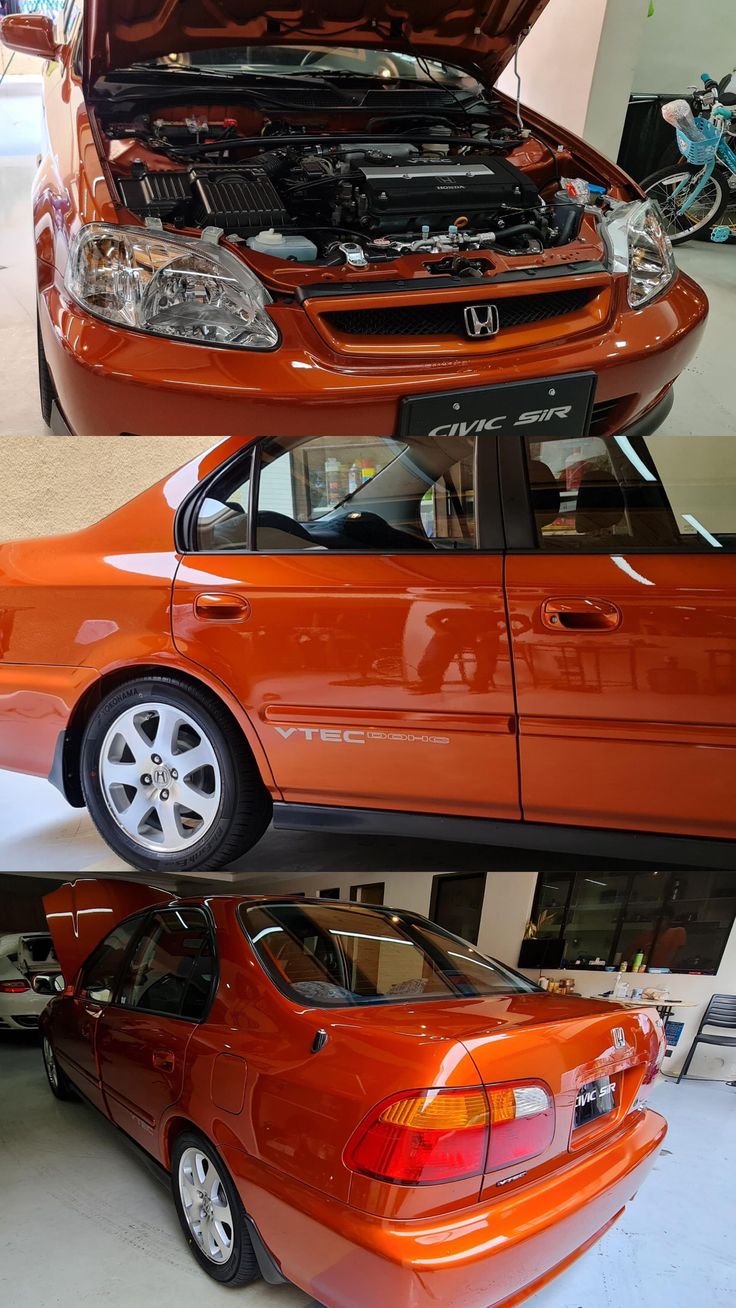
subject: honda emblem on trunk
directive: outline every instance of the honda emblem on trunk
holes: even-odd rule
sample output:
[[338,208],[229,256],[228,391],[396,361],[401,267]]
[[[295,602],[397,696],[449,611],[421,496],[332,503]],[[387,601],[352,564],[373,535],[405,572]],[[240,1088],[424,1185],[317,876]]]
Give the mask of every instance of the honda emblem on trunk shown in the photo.
[[486,303],[477,305],[469,305],[464,308],[464,321],[467,335],[472,338],[484,338],[496,336],[500,330],[500,317],[498,308],[495,303]]
[[618,1049],[622,1048],[626,1045],[626,1041],[624,1029],[620,1027],[614,1027],[612,1030],[612,1034],[614,1047]]

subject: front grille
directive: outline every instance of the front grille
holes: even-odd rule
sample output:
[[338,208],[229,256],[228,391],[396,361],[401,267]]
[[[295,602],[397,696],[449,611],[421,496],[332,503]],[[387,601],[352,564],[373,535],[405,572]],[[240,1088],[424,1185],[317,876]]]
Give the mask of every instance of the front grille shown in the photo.
[[[405,304],[386,308],[354,308],[326,313],[323,320],[343,336],[381,337],[453,336],[468,340],[463,310],[467,307],[490,302],[470,299],[466,302],[447,301],[424,305]],[[535,324],[577,312],[600,293],[600,286],[590,289],[566,290],[533,295],[503,297],[491,301],[498,307],[501,333],[507,328]]]

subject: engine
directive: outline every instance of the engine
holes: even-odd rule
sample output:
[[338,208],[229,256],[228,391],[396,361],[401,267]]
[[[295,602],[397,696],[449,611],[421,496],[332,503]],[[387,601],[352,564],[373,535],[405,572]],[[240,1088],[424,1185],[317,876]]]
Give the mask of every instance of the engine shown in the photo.
[[405,250],[441,251],[456,248],[483,248],[498,244],[516,254],[537,251],[574,238],[575,214],[578,231],[583,210],[560,197],[555,205],[547,206],[532,180],[502,157],[475,151],[452,155],[440,144],[423,149],[398,141],[375,145],[337,145],[321,149],[298,144],[262,151],[238,163],[196,164],[189,168],[155,170],[139,162],[117,180],[121,201],[131,212],[185,228],[214,226],[262,251],[299,261],[330,258],[348,242],[363,260],[386,258]]

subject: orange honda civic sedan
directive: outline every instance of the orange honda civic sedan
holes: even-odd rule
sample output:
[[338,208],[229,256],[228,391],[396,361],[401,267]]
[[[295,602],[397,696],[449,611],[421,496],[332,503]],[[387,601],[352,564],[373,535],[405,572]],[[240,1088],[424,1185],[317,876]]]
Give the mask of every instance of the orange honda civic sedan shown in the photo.
[[457,9],[435,0],[345,6],[344,0],[268,5],[191,0],[68,0],[58,31],[44,15],[10,15],[0,28],[6,46],[45,58],[44,95],[47,138],[33,190],[41,399],[47,423],[78,434],[405,435],[462,423],[464,431],[564,431],[566,435],[650,434],[670,413],[674,384],[695,353],[707,315],[707,297],[676,265],[656,207],[623,172],[582,141],[492,89],[546,0],[471,0]]
[[273,819],[279,827],[433,837],[734,867],[736,854],[736,440],[654,436],[538,439],[451,433],[400,438],[289,437],[221,443],[92,527],[67,535],[0,546],[0,766],[51,779],[73,805],[86,805],[102,836],[127,863],[157,871],[219,868],[249,850]]
[[43,901],[67,985],[40,1018],[44,1060],[52,1093],[65,1100],[78,1091],[155,1160],[168,1176],[183,1232],[199,1265],[223,1286],[239,1287],[257,1278],[295,1284],[326,1308],[370,1308],[380,1301],[394,1308],[511,1308],[561,1272],[607,1230],[633,1198],[665,1139],[666,1123],[644,1104],[666,1049],[662,1022],[653,1010],[551,994],[415,913],[314,899],[201,896],[183,899],[124,881],[82,881],[62,887]]

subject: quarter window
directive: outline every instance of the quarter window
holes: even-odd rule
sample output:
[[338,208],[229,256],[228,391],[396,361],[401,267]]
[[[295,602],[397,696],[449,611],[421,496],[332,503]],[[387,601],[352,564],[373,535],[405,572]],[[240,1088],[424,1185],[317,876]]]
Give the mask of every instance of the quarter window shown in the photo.
[[719,551],[736,547],[736,442],[700,437],[666,437],[632,438],[622,436],[605,438],[555,439],[525,439],[526,466],[538,545],[548,551],[612,552],[635,549]]
[[201,1019],[206,1013],[214,978],[214,958],[210,932],[205,914],[200,909],[180,908],[155,912],[136,945],[128,962],[121,984],[118,1003],[122,1006],[170,1016],[187,1018],[194,1021]]

